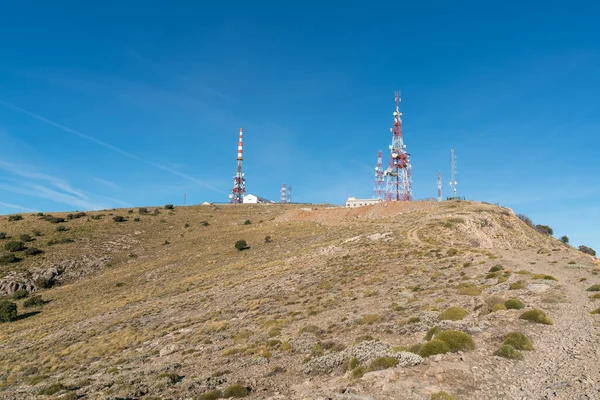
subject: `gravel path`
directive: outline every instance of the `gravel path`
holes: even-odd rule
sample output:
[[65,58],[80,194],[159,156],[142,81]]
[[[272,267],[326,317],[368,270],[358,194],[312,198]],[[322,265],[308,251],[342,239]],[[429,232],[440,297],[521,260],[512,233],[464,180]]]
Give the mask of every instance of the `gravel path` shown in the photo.
[[589,269],[570,269],[556,265],[538,264],[529,268],[536,273],[549,273],[556,277],[562,285],[568,302],[545,307],[554,322],[553,326],[543,326],[535,327],[540,334],[533,337],[536,350],[532,352],[525,352],[525,361],[515,362],[501,359],[487,368],[473,370],[476,381],[480,383],[478,390],[471,397],[475,399],[600,399],[600,341],[598,325],[600,315],[590,315],[590,311],[599,305],[589,299],[590,292],[584,290],[591,284],[590,280],[579,282],[580,277],[589,277]]

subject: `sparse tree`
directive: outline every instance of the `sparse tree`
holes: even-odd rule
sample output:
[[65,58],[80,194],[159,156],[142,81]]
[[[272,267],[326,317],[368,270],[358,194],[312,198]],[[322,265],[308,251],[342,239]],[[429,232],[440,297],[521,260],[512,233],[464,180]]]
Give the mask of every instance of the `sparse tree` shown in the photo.
[[0,303],[0,321],[5,322],[9,322],[15,320],[17,317],[17,307],[15,303],[3,299]]
[[579,250],[584,253],[587,254],[594,256],[596,256],[596,252],[592,248],[582,245],[580,247],[579,245]]
[[546,225],[536,225],[535,227],[537,231],[546,235],[551,236],[553,233],[553,229]]
[[517,214],[517,217],[522,221],[529,226],[533,228],[534,226],[532,221],[530,218],[523,214]]
[[565,235],[560,238],[560,239],[563,243],[567,244],[569,243],[569,239],[568,236]]

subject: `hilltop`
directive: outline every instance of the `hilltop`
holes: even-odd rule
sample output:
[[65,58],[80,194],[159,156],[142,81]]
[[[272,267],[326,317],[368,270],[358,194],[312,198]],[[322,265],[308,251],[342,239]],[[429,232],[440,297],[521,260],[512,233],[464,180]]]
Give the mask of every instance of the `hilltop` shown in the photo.
[[[67,399],[205,399],[247,395],[249,399],[443,399],[442,390],[459,399],[598,398],[600,376],[595,361],[599,354],[598,318],[592,285],[599,284],[597,260],[523,223],[510,209],[482,203],[451,201],[443,202],[385,203],[353,209],[323,206],[271,205],[215,205],[122,209],[83,213],[24,214],[1,219],[2,245],[23,238],[26,249],[7,252],[0,270],[0,293],[8,297],[21,288],[32,293],[17,301],[18,320],[0,324],[0,395],[7,399],[29,399],[41,394]],[[25,302],[38,294],[44,303],[25,308]],[[234,244],[245,239],[248,248],[237,250]]]

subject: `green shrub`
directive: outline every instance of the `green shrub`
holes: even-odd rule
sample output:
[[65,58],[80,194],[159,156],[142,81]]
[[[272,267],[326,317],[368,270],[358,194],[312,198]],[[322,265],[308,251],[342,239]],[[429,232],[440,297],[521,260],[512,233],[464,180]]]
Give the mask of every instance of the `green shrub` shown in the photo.
[[138,217],[136,217],[135,219],[134,217],[134,222],[139,222],[142,220]]
[[25,254],[29,256],[33,256],[38,255],[43,253],[43,251],[39,249],[34,247],[29,247],[31,248],[27,248],[24,253]]
[[434,326],[428,330],[424,338],[425,341],[428,341],[432,339],[435,335],[441,331],[441,328],[437,327],[439,326]]
[[0,239],[6,239],[7,237],[7,236],[6,232],[0,232]]
[[598,299],[600,299],[600,293],[596,293],[590,296],[588,297],[593,300]]
[[525,359],[524,358],[522,353],[514,348],[513,346],[504,344],[497,350],[493,353],[494,355],[510,359],[521,360]]
[[420,344],[411,345],[413,346],[408,347],[405,351],[416,354],[420,354],[419,353],[422,346],[422,344],[418,343]]
[[579,250],[584,253],[592,256],[596,256],[596,252],[593,249],[583,245],[581,245],[580,247],[579,245]]
[[1,256],[0,257],[0,265],[8,264],[13,263],[19,262],[21,259],[17,257],[13,254],[6,254]]
[[23,219],[22,215],[12,215],[8,217],[8,221],[18,221]]
[[48,222],[57,224],[58,223],[64,223],[66,219],[58,217],[54,217],[48,214],[42,217],[42,219]]
[[568,236],[564,235],[566,236],[562,236],[560,239],[563,243],[567,244],[569,243],[569,239]]
[[502,265],[498,264],[490,268],[489,272],[497,272],[502,270],[505,268]]
[[16,252],[21,251],[25,249],[25,244],[21,241],[10,241],[6,243],[4,247],[6,251],[12,252]]
[[144,214],[148,214],[148,209],[145,207],[142,207],[138,208],[138,213],[144,215]]
[[531,279],[536,279],[551,280],[556,281],[558,280],[554,277],[550,275],[544,274],[533,274],[531,277]]
[[206,221],[201,221],[200,224],[201,226],[205,227],[211,225]]
[[238,384],[234,384],[227,387],[223,392],[223,397],[226,398],[239,398],[248,396],[249,392],[248,388]]
[[299,330],[299,334],[306,333],[318,333],[322,331],[318,326],[314,325],[308,325],[306,326],[305,326]]
[[19,238],[22,242],[29,242],[33,241],[33,238],[28,234],[21,234]]
[[55,383],[42,389],[38,392],[38,395],[46,395],[48,396],[53,395],[63,390],[67,389],[63,384],[59,383]]
[[38,296],[33,296],[24,301],[23,306],[27,308],[41,306],[45,303],[44,302],[41,296],[37,295]]
[[596,284],[591,286],[587,289],[585,290],[589,291],[596,292],[600,291],[600,284]]
[[244,240],[239,240],[235,242],[235,247],[238,251],[242,251],[248,248],[247,242]]
[[590,312],[590,314],[600,314],[600,308],[596,309]]
[[503,345],[509,345],[518,350],[527,350],[531,351],[534,350],[534,346],[528,337],[524,334],[520,332],[511,332],[504,336]]
[[553,229],[546,225],[536,225],[535,228],[541,233],[550,236],[553,234]]
[[48,289],[54,286],[55,282],[53,279],[50,279],[41,277],[37,279],[34,282],[37,288]]
[[57,244],[61,244],[70,243],[74,242],[74,240],[70,238],[59,238],[57,239],[53,239],[49,241],[48,241],[47,245],[50,246]]
[[59,232],[64,232],[69,230],[66,226],[62,225],[60,225],[56,227],[56,231]]
[[552,325],[554,323],[551,319],[544,311],[538,309],[534,309],[525,312],[518,318],[532,322],[544,324],[548,325]]
[[0,322],[9,322],[15,320],[17,317],[17,305],[14,303],[7,300],[0,300]]
[[461,295],[476,296],[481,295],[482,292],[480,288],[477,287],[472,284],[466,284],[462,283],[457,286],[457,293]]
[[272,241],[271,236],[266,236],[264,240],[266,244],[267,243],[271,243]]
[[447,308],[446,310],[441,313],[440,318],[442,320],[450,320],[455,321],[462,320],[468,313],[468,311],[463,308],[454,306]]
[[418,354],[423,358],[438,354],[444,354],[450,351],[450,349],[447,343],[441,340],[433,339],[421,345]]
[[184,225],[184,229],[185,227],[186,229],[190,227],[190,224],[189,223],[185,223]]
[[365,324],[371,325],[379,321],[380,321],[381,317],[379,315],[375,314],[365,314],[358,320],[358,324],[362,325]]
[[244,225],[250,225],[252,223],[251,220],[245,220]]
[[517,298],[512,298],[508,300],[503,304],[505,305],[507,309],[517,309],[517,310],[521,309],[525,307],[525,304]]
[[525,289],[527,286],[527,281],[523,280],[519,280],[519,281],[514,282],[509,286],[509,290],[514,290]]
[[174,205],[172,204],[168,204],[164,206],[164,209],[171,210],[175,209],[174,208]]
[[118,223],[127,221],[128,220],[124,217],[122,216],[118,216],[118,215],[113,217],[113,221]]
[[354,370],[353,369],[351,374],[353,378],[357,379],[363,377],[366,371],[366,368],[363,366],[358,366]]
[[378,357],[371,362],[368,367],[368,371],[377,371],[386,369],[393,368],[398,364],[398,360],[396,358],[390,357]]
[[17,300],[22,299],[28,296],[29,294],[29,292],[27,290],[23,289],[19,289],[12,294],[12,299]]
[[435,338],[444,342],[448,345],[451,352],[456,352],[462,350],[471,350],[475,349],[475,344],[471,336],[463,332],[454,330],[446,330],[448,331],[443,331],[436,335]]
[[456,400],[456,398],[448,393],[443,391],[438,391],[440,392],[433,393],[431,396],[431,400]]
[[219,390],[211,390],[209,391],[204,393],[200,395],[195,399],[199,400],[216,400],[222,397],[222,392]]
[[348,364],[347,369],[350,370],[354,370],[360,363],[359,359],[355,357],[354,357],[348,361]]
[[507,310],[507,307],[502,303],[497,303],[493,305],[491,311],[494,312],[505,310]]

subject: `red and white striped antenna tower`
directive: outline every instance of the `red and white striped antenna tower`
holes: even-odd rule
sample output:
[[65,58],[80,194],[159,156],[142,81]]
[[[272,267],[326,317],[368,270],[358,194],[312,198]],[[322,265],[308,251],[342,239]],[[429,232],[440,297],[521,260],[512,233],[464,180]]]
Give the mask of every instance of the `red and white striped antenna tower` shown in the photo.
[[402,128],[402,113],[399,108],[399,104],[401,100],[400,94],[397,90],[395,93],[396,109],[393,113],[394,119],[394,126],[390,130],[392,134],[392,143],[389,147],[390,151],[390,158],[389,165],[384,174],[386,178],[386,182],[384,200],[389,201],[412,201],[412,187],[411,183],[412,167],[410,161],[410,154],[406,152],[406,146],[403,141]]
[[244,174],[242,171],[243,152],[242,141],[243,132],[241,127],[239,133],[238,151],[237,160],[237,167],[236,174],[234,177],[234,185],[229,196],[231,204],[238,204],[243,203],[243,201],[245,190],[245,179]]
[[374,192],[373,193],[375,198],[382,200],[382,196],[385,191],[384,186],[384,172],[382,164],[382,152],[380,149],[377,154],[377,164],[375,170]]
[[287,202],[286,187],[286,183],[282,184],[281,193],[281,203],[285,203]]
[[441,173],[442,172],[438,171],[437,185],[438,191],[438,202],[441,202],[442,200],[442,178]]

